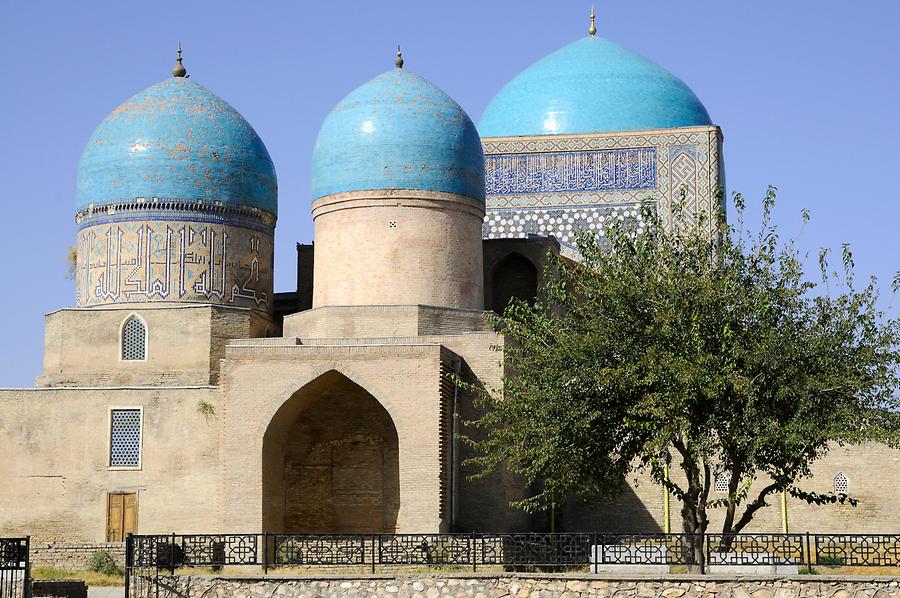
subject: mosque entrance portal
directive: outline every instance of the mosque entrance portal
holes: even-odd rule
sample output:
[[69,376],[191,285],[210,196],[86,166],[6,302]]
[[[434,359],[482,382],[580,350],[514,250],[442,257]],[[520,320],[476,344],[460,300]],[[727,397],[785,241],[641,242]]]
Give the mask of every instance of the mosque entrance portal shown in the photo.
[[399,457],[397,432],[389,414],[371,394],[338,372],[332,370],[309,383],[291,397],[278,411],[267,429],[263,444],[263,522],[266,530],[293,533],[389,533],[395,531],[399,504]]

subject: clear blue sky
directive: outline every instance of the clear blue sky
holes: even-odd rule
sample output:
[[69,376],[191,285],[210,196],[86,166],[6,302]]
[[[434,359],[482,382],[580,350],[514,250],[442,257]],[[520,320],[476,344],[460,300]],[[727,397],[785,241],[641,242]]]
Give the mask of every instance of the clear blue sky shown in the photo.
[[[0,345],[0,386],[30,386],[42,368],[43,314],[74,303],[73,283],[66,278],[66,251],[75,239],[74,210],[76,167],[81,152],[93,129],[110,111],[133,94],[169,76],[178,41],[183,42],[185,63],[193,78],[235,106],[259,132],[274,159],[278,174],[280,207],[276,239],[276,291],[294,288],[294,242],[312,240],[309,210],[311,149],[318,128],[329,109],[351,89],[392,66],[396,43],[402,43],[407,66],[451,94],[477,122],[487,103],[506,81],[535,60],[587,33],[590,0],[518,0],[273,2],[184,1],[127,2],[0,0],[0,181],[3,205],[1,316],[5,339]],[[685,80],[704,102],[714,121],[724,129],[727,184],[755,202],[772,183],[781,189],[778,219],[797,232],[800,208],[810,208],[813,218],[801,233],[806,248],[852,243],[860,275],[877,274],[886,295],[893,272],[900,268],[897,228],[900,217],[900,34],[900,1],[775,0],[735,1],[598,0],[598,33],[646,55]]]

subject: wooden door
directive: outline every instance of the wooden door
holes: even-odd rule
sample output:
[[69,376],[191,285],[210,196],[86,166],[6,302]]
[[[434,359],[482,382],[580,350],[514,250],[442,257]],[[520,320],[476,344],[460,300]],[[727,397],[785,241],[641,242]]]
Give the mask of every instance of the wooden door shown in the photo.
[[108,493],[107,542],[119,542],[124,541],[127,533],[137,533],[137,495],[133,493]]

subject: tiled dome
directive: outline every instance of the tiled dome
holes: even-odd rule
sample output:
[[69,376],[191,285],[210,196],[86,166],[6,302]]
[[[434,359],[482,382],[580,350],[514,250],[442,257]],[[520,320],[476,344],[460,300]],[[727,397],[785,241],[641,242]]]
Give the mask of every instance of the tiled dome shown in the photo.
[[82,156],[79,167],[77,191],[77,208],[80,212],[88,207],[132,202],[140,198],[148,202],[153,200],[201,202],[226,206],[258,208],[275,215],[277,211],[277,186],[274,166],[265,145],[249,123],[230,105],[204,87],[187,78],[176,76],[153,86],[134,96],[111,113],[95,130]]
[[445,93],[421,77],[400,67],[376,77],[350,93],[328,114],[318,134],[313,153],[313,199],[342,192],[365,190],[405,189],[449,192],[480,200],[484,200],[484,170],[482,146],[474,124],[460,106]]
[[492,137],[629,131],[705,125],[712,124],[709,115],[701,102],[685,83],[653,62],[610,41],[597,37],[586,37],[568,45],[540,60],[517,75],[495,96],[486,109],[479,125],[479,132],[484,137]]

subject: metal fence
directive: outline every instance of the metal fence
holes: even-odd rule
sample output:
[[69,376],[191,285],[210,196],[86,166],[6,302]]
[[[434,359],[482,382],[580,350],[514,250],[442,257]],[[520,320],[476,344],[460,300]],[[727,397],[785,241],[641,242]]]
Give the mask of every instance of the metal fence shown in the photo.
[[26,538],[0,538],[0,598],[28,598],[30,594],[30,565],[29,561],[30,539]]
[[636,534],[567,533],[453,534],[260,534],[129,535],[126,544],[126,595],[132,598],[158,596],[160,588],[172,583],[167,577],[184,568],[258,567],[264,573],[285,568],[302,571],[328,568],[336,572],[394,572],[409,568],[443,568],[447,570],[564,571],[609,570],[609,566],[650,565],[670,567],[745,566],[788,566],[799,571],[825,566],[900,567],[900,534],[715,534],[695,535],[674,533]]
[[265,570],[278,567],[352,567],[374,571],[385,568],[418,566],[457,567],[477,570],[481,567],[579,568],[594,564],[639,564],[696,565],[698,545],[704,562],[713,565],[753,565],[900,566],[900,535],[852,534],[716,534],[694,535],[675,533],[627,534],[574,533],[442,534],[205,534],[133,535],[128,538],[126,561],[129,568],[173,570],[186,567],[258,566]]

